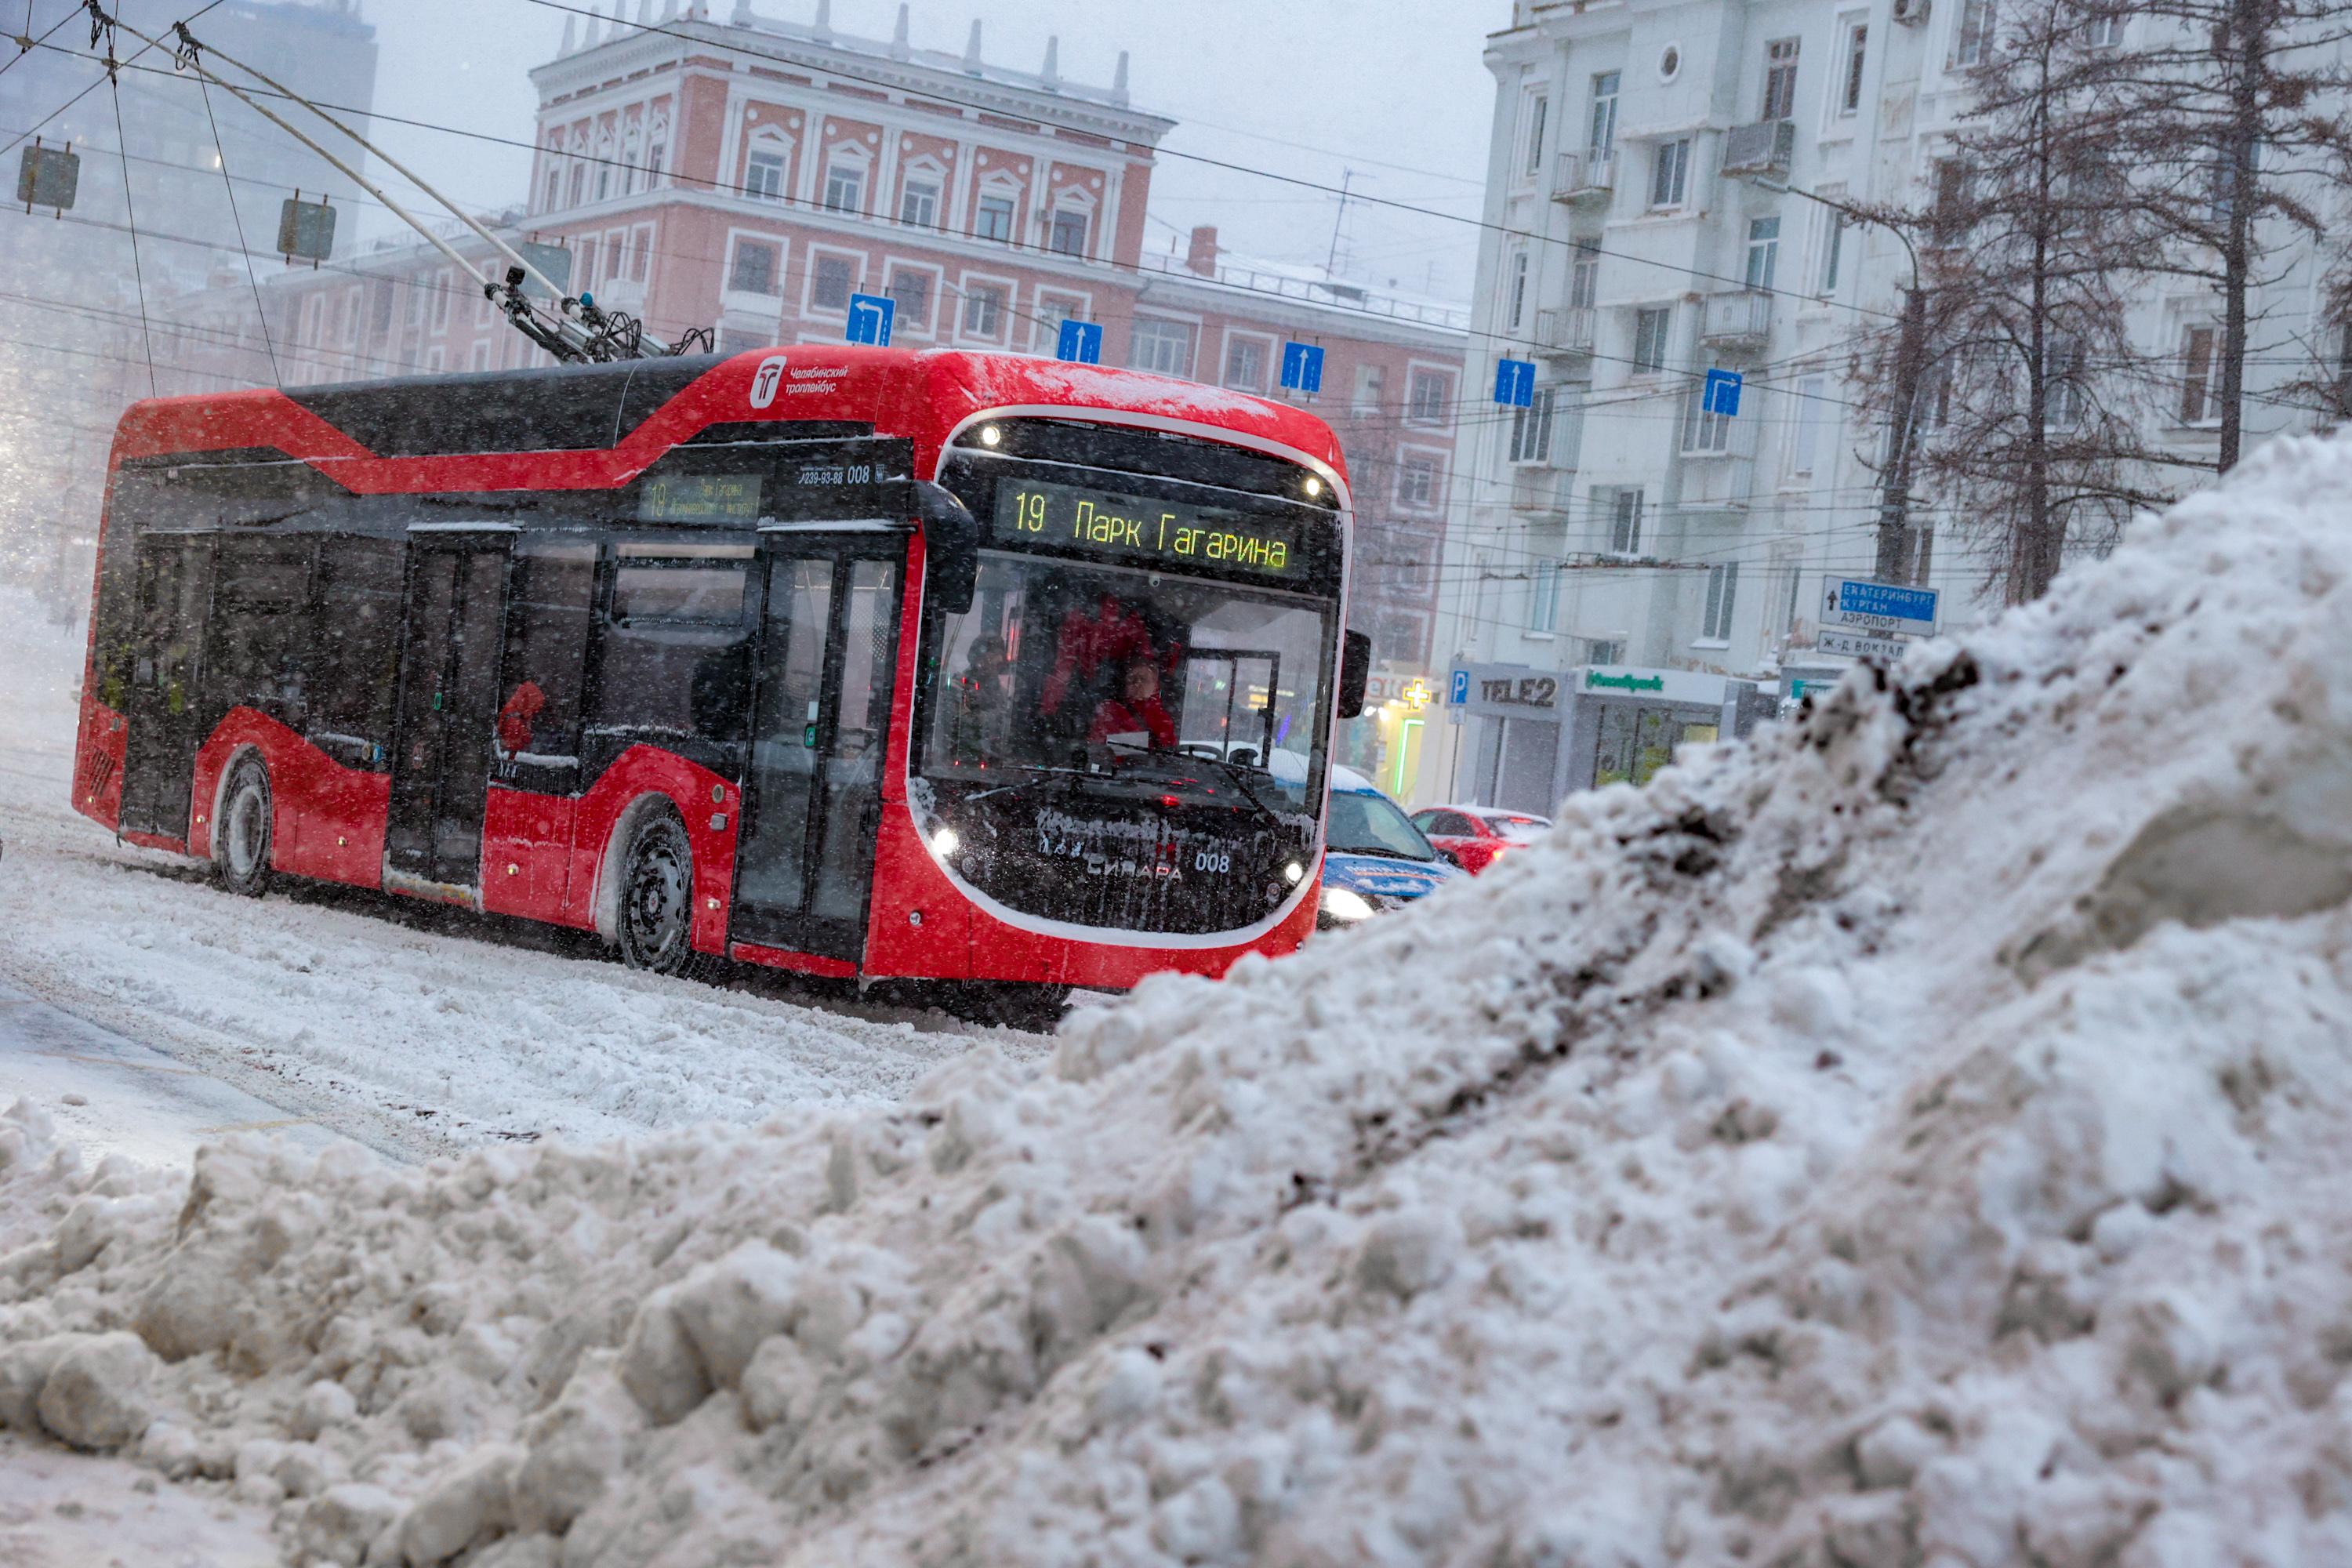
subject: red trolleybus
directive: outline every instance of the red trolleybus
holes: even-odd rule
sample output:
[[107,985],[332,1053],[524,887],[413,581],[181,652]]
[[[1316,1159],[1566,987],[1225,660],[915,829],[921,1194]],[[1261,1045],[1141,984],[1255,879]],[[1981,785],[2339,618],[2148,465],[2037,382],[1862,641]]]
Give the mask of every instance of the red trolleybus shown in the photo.
[[1119,988],[1160,969],[1220,973],[1244,952],[1286,952],[1314,928],[1332,725],[1361,693],[1361,639],[1342,633],[1349,520],[1342,457],[1327,426],[1286,405],[1146,375],[1000,356],[806,345],[761,353],[147,401],[127,412],[114,443],[76,768],[76,806],[131,842],[210,860],[230,889],[258,894],[276,875],[344,883],[600,932],[631,965],[675,973],[715,955],[824,975]]

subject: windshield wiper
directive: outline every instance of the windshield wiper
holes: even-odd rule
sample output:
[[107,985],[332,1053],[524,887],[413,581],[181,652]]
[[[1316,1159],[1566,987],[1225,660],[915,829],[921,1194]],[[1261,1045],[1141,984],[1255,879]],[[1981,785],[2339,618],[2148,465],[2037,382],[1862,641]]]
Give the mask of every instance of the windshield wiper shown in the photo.
[[1328,852],[1399,859],[1416,864],[1435,864],[1434,857],[1427,858],[1381,847],[1344,846],[1336,844],[1327,844]]
[[1226,759],[1205,756],[1194,752],[1139,748],[1113,741],[1108,743],[1114,751],[1131,757],[1157,757],[1169,759],[1167,765],[1171,769],[1192,767],[1213,768],[1230,782],[1249,803],[1270,815],[1280,816],[1280,811],[1257,793],[1254,781],[1258,778],[1271,779],[1272,773],[1265,770],[1244,767]]

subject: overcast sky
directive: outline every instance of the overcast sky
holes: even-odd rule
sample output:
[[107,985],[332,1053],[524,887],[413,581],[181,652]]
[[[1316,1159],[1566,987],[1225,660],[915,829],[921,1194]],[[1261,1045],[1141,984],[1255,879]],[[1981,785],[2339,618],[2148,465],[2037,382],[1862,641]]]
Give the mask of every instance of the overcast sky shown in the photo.
[[[1163,147],[1337,186],[1352,168],[1358,191],[1469,217],[1478,211],[1493,85],[1480,60],[1485,34],[1508,23],[1509,0],[913,0],[911,35],[917,47],[961,51],[973,18],[982,20],[985,58],[1034,71],[1051,34],[1060,37],[1059,68],[1066,79],[1108,86],[1120,49],[1130,51],[1134,104],[1181,121]],[[378,110],[529,142],[536,102],[526,72],[554,54],[566,14],[526,0],[362,0],[362,14],[378,29]],[[1215,224],[1227,248],[1276,260],[1320,263],[1331,246],[1338,203],[1332,196],[1168,156],[1155,173],[1151,212],[1167,225]],[[1351,204],[1340,239],[1341,270],[1367,281],[1459,299],[1469,291],[1478,234],[1469,226]],[[487,207],[521,200],[529,152],[383,124],[384,144],[464,199]],[[833,26],[845,33],[887,38],[898,0],[834,0]],[[801,23],[813,19],[816,0],[754,0],[759,14]],[[1172,231],[1154,222],[1147,244],[1165,249]],[[730,15],[733,0],[712,0],[713,16]]]

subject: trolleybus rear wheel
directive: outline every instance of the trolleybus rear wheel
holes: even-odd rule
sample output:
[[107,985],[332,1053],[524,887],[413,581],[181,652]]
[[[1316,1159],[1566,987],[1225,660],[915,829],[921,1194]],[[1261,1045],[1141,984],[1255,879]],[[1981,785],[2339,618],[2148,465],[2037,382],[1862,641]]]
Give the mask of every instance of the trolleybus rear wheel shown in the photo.
[[691,944],[693,872],[691,849],[684,823],[667,807],[649,812],[635,827],[622,862],[616,934],[622,958],[629,967],[668,975],[683,975],[693,970],[697,957]]
[[213,835],[215,874],[224,889],[244,896],[259,897],[268,891],[271,877],[272,824],[271,793],[267,768],[257,757],[247,753],[233,766]]

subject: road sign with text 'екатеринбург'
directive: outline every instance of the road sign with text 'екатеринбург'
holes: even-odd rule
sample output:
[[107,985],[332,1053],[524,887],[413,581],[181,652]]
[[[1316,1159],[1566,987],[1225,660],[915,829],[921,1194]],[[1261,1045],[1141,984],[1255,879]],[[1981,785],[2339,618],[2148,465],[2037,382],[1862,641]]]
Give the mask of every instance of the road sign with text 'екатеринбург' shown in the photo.
[[1936,590],[1830,576],[1824,583],[1822,624],[1883,633],[1907,633],[1930,637],[1934,634],[1938,595]]

